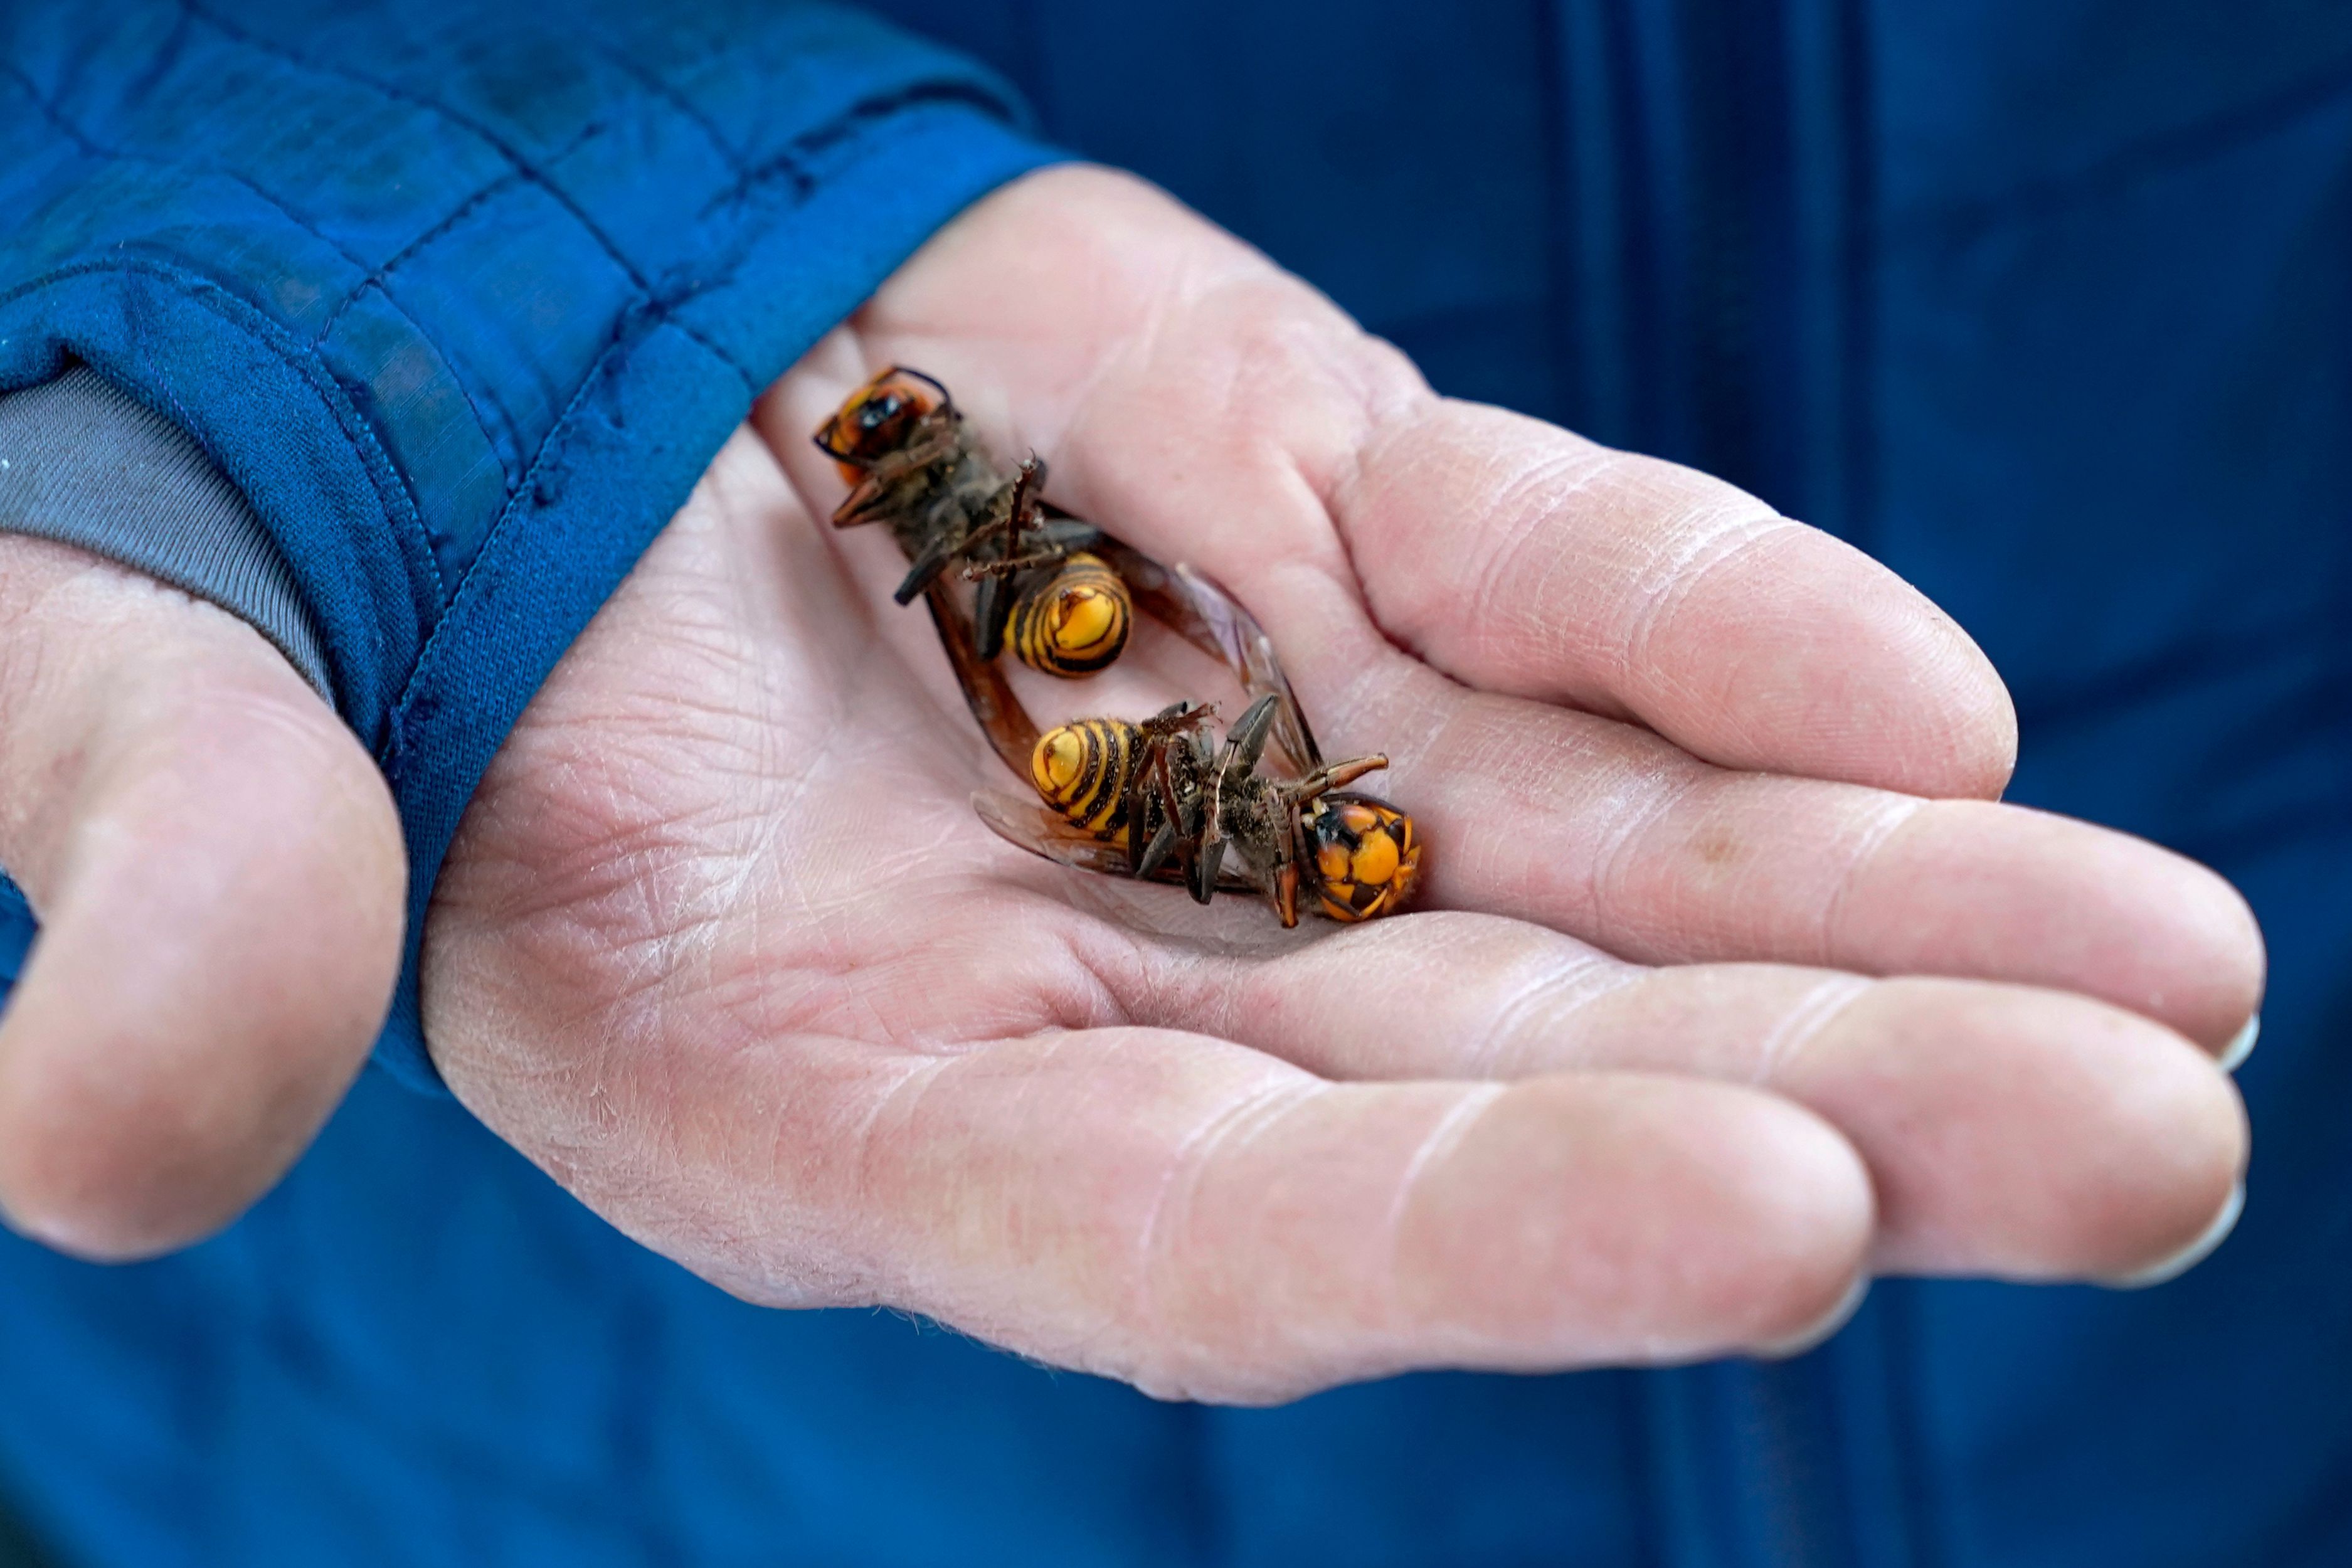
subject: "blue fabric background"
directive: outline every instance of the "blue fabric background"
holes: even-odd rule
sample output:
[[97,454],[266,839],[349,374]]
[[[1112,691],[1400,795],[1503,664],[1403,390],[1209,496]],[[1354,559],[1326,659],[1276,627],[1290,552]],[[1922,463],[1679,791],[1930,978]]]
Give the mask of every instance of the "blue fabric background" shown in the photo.
[[[2258,1131],[2246,1219],[2208,1265],[2150,1293],[1885,1282],[1845,1333],[1796,1363],[1536,1379],[1416,1376],[1257,1413],[1160,1405],[1093,1380],[1045,1373],[890,1316],[755,1312],[622,1242],[462,1116],[373,1073],[290,1181],[225,1238],[168,1261],[110,1273],[0,1241],[0,1483],[81,1563],[1441,1563],[1872,1568],[2313,1567],[2352,1561],[2352,746],[2347,417],[2352,416],[2352,12],[2307,0],[1549,0],[1109,7],[1067,0],[906,0],[878,9],[994,64],[1063,143],[1152,174],[1303,273],[1417,356],[1440,384],[1716,468],[1876,552],[1959,616],[2018,692],[2025,748],[2014,796],[2139,831],[2221,866],[2255,901],[2274,957],[2264,1043],[2242,1077]],[[781,68],[718,47],[709,6],[642,6],[629,79],[505,52],[507,23],[414,0],[403,27],[354,57],[389,71],[432,38],[470,64],[432,79],[548,160],[608,102],[664,121],[663,158],[718,158],[683,127],[768,102]],[[584,364],[575,343],[561,374],[498,336],[515,299],[460,280],[436,303],[482,363],[416,367],[400,396],[499,402],[465,449],[391,453],[420,516],[487,518]],[[371,691],[370,636],[408,648],[442,601],[350,446],[312,483],[376,529],[318,545],[348,652],[346,703]],[[938,216],[869,207],[812,192],[802,254],[769,271],[771,305],[814,332]],[[592,279],[599,261],[523,184],[484,263],[557,255]],[[339,82],[315,114],[359,114],[328,168],[363,185],[371,135],[404,153],[419,124]],[[37,177],[76,157],[0,86],[0,180]],[[10,16],[4,60],[58,98],[63,9]],[[958,68],[845,24],[836,64],[871,82]],[[744,395],[716,355],[665,327],[659,364],[730,408]],[[139,75],[93,68],[59,109],[117,132]],[[445,126],[453,171],[436,223],[509,171]],[[292,201],[304,150],[230,122],[258,147],[248,175]],[[339,234],[354,253],[335,300],[425,228]],[[307,55],[356,47],[326,8],[278,21]],[[693,329],[761,366],[740,330],[740,302],[713,299]],[[278,222],[232,181],[210,194],[227,235]],[[477,539],[446,521],[421,530],[445,585]],[[946,110],[940,138],[1003,147],[996,117]],[[330,336],[400,329],[363,289]],[[218,415],[224,461],[269,437]],[[540,645],[482,666],[507,695]],[[857,246],[868,276],[794,270]],[[316,329],[335,302],[268,305]]]

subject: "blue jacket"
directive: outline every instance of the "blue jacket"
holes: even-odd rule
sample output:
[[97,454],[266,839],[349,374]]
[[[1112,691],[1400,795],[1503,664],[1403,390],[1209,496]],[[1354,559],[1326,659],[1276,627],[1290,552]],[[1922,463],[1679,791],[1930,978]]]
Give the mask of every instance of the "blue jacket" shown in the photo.
[[878,1314],[771,1314],[738,1303],[623,1241],[443,1099],[426,1094],[412,1005],[314,1153],[230,1234],[168,1261],[102,1271],[0,1239],[0,1489],[79,1564],[1301,1563],[1917,1568],[2333,1564],[2352,1552],[2352,1068],[2335,1032],[2352,1022],[2352,13],[2289,0],[1517,0],[1126,7],[1065,0],[910,0],[878,7],[964,58],[820,6],[608,0],[546,26],[458,3],[16,3],[0,18],[0,390],[42,378],[73,351],[193,430],[280,539],[320,617],[338,705],[385,762],[421,870],[430,873],[475,777],[540,676],[666,515],[760,385],[963,202],[1042,157],[1017,98],[1057,142],[1143,171],[1269,250],[1413,354],[1437,384],[1713,468],[1874,552],[1957,614],[2011,679],[2024,727],[2016,798],[2119,825],[2215,863],[2250,893],[2273,942],[2265,1044],[2243,1073],[2259,1147],[2244,1223],[2209,1264],[2149,1293],[1884,1282],[1846,1332],[1798,1363],[1528,1379],[1420,1375],[1253,1413],[1160,1405]]

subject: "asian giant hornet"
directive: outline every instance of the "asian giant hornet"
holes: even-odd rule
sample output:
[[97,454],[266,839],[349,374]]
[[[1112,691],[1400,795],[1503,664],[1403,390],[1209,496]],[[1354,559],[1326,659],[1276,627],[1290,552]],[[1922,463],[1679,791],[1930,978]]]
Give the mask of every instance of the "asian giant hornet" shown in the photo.
[[[1077,868],[1181,883],[1204,904],[1218,891],[1261,891],[1286,927],[1296,925],[1301,903],[1332,919],[1352,922],[1393,912],[1407,900],[1418,874],[1423,848],[1412,817],[1383,802],[1342,787],[1387,763],[1380,755],[1326,765],[1266,637],[1246,611],[1197,572],[1167,568],[1116,545],[1120,572],[1160,618],[1230,667],[1255,698],[1218,746],[1208,730],[1213,710],[1181,701],[1139,723],[1115,719],[1087,719],[1040,732],[995,665],[977,658],[971,628],[937,596],[931,605],[969,705],[1006,763],[1028,778],[1039,798],[1025,800],[986,790],[973,796],[976,810],[995,832],[1023,848]],[[1270,749],[1284,765],[1277,774],[1260,771]]]
[[1115,847],[1127,875],[1152,879],[1168,868],[1204,904],[1227,880],[1229,850],[1241,885],[1264,892],[1286,928],[1297,925],[1301,900],[1335,921],[1355,921],[1391,912],[1404,901],[1418,873],[1420,848],[1411,817],[1370,796],[1340,792],[1342,786],[1387,764],[1377,755],[1317,767],[1300,778],[1276,778],[1258,770],[1286,695],[1259,695],[1216,747],[1205,728],[1209,710],[1180,701],[1140,724],[1097,718],[1059,727],[1042,734],[1033,753],[1032,778],[1048,809],[983,796],[981,812],[992,827],[1021,847],[1066,864],[1104,870]]
[[886,522],[911,564],[894,596],[902,606],[926,593],[953,565],[976,584],[972,612],[979,658],[993,660],[1009,639],[1016,658],[1033,668],[1065,678],[1088,675],[1111,664],[1126,645],[1133,601],[1118,574],[1097,552],[1106,540],[1098,530],[1068,516],[1048,515],[1040,497],[1047,468],[1034,455],[1008,475],[972,435],[944,385],[925,374],[894,364],[858,388],[814,434],[814,444],[835,461],[853,489],[831,517],[836,528]]

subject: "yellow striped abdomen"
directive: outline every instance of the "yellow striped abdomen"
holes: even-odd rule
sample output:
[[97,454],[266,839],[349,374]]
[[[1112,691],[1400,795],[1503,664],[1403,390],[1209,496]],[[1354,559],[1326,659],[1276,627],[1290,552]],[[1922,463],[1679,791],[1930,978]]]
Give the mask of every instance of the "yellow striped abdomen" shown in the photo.
[[1052,574],[1034,581],[1017,597],[1008,617],[1006,640],[1023,664],[1045,673],[1069,679],[1092,673],[1115,661],[1127,641],[1133,609],[1127,587],[1107,563],[1091,553],[1076,552],[1059,563]]
[[1143,733],[1137,726],[1116,719],[1092,719],[1059,726],[1042,734],[1032,754],[1032,782],[1046,804],[1081,828],[1108,842],[1125,844],[1128,829],[1125,802],[1128,783],[1139,755]]

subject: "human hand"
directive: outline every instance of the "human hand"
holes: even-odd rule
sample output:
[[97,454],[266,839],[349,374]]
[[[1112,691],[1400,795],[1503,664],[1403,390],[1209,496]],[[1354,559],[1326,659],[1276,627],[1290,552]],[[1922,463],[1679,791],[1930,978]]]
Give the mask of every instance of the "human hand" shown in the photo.
[[[883,1303],[1161,1394],[1255,1401],[1412,1366],[1552,1368],[1790,1345],[1831,1325],[1868,1271],[2119,1279],[2210,1233],[2245,1161],[2243,1113],[2212,1056],[2247,1023],[2262,986],[2261,942],[2242,902],[2210,872],[2122,835],[1993,804],[2013,756],[2013,719],[1993,670],[1951,623],[1879,567],[1719,483],[1497,411],[1444,402],[1319,297],[1163,196],[1099,170],[1057,169],[1000,192],[940,236],[774,389],[691,500],[548,681],[482,784],[443,874],[427,930],[424,1002],[437,1063],[467,1105],[623,1230],[751,1300],[793,1306]],[[974,785],[1008,784],[964,716],[923,616],[890,608],[888,542],[821,527],[840,486],[805,435],[874,366],[897,360],[942,375],[1002,454],[1048,454],[1055,499],[1160,558],[1202,565],[1271,630],[1329,752],[1389,752],[1381,792],[1415,813],[1430,847],[1418,914],[1282,933],[1262,908],[1070,872],[998,844],[966,804]],[[1141,634],[1118,669],[1070,700],[1125,713],[1202,691],[1182,647]]]

